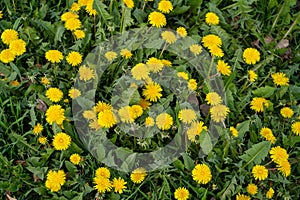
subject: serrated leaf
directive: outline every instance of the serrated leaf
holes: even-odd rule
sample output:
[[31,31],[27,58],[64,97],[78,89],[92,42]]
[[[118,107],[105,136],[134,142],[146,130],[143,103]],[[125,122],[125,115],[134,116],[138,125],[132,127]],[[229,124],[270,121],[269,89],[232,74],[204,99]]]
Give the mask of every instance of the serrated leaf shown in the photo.
[[249,131],[250,120],[247,120],[243,122],[238,125],[237,128],[238,132],[240,137],[243,137],[246,132]]
[[271,146],[271,143],[268,141],[264,141],[254,145],[249,149],[241,156],[238,157],[247,163],[244,166],[244,167],[250,164],[260,164],[265,158],[268,154]]

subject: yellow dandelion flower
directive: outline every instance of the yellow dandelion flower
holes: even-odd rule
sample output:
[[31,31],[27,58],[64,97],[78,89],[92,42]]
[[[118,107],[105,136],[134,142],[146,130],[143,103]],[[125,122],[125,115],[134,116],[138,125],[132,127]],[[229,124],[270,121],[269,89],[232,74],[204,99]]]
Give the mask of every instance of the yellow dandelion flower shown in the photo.
[[5,49],[1,51],[0,54],[0,61],[4,63],[8,63],[14,61],[15,57],[15,54],[9,49]]
[[163,114],[159,114],[156,118],[156,124],[158,128],[162,130],[166,130],[170,129],[173,124],[173,118],[171,117],[172,116],[166,113],[161,113]]
[[26,51],[26,42],[21,39],[16,39],[18,40],[15,40],[11,42],[10,41],[9,48],[13,54],[17,55],[15,56],[20,56],[24,54]]
[[185,28],[183,27],[178,27],[176,30],[177,33],[180,37],[185,38],[187,36],[187,32]]
[[44,143],[45,145],[47,141],[47,137],[41,136],[38,138],[38,141],[39,143],[44,145]]
[[218,122],[225,120],[225,119],[230,111],[228,107],[224,105],[220,104],[216,105],[212,107],[211,107],[209,111],[210,111],[211,117],[213,121]]
[[155,73],[161,71],[164,65],[163,65],[162,61],[156,58],[152,57],[148,59],[146,63],[150,71],[154,72]]
[[3,14],[1,10],[0,13],[0,19],[3,18]]
[[54,121],[55,122],[59,125],[61,125],[65,119],[64,112],[66,111],[59,105],[51,105],[47,110],[45,116],[46,114],[46,121],[51,125],[52,125]]
[[279,72],[271,75],[273,79],[273,81],[275,85],[284,86],[288,86],[289,84],[289,79],[290,78],[286,77],[286,74]]
[[45,56],[48,61],[52,63],[57,63],[61,62],[62,59],[63,61],[63,55],[60,51],[56,50],[50,50],[46,52]]
[[147,175],[147,174],[144,168],[138,168],[134,170],[133,170],[130,176],[130,179],[135,183],[140,183],[144,180]]
[[220,37],[216,35],[211,34],[204,36],[202,39],[203,46],[210,49],[212,47],[216,47],[214,46],[220,47],[222,45],[222,41]]
[[250,200],[251,198],[247,195],[242,194],[238,194],[237,196],[236,194],[236,200]]
[[202,51],[202,47],[200,45],[196,44],[192,45],[189,47],[189,49],[195,56],[199,55]]
[[76,39],[81,39],[85,38],[85,32],[81,30],[77,30],[79,29],[76,30],[72,33],[75,35]]
[[37,123],[34,127],[32,132],[37,135],[38,134],[40,134],[43,130],[44,128],[42,127],[44,126],[39,123]]
[[292,132],[299,136],[300,136],[300,122],[294,122],[291,127],[292,127]]
[[118,114],[122,122],[129,123],[133,123],[135,118],[134,117],[134,113],[130,106],[125,106],[121,108],[120,108],[118,112]]
[[158,10],[162,12],[163,13],[168,13],[172,11],[173,10],[173,6],[171,2],[168,0],[161,0],[158,4]]
[[269,128],[263,127],[260,131],[260,133],[264,138],[272,143],[275,143],[276,139],[272,132],[273,131]]
[[131,73],[134,79],[139,80],[144,80],[148,78],[149,78],[150,68],[149,70],[148,66],[142,63],[138,63],[138,64],[134,66],[131,70]]
[[192,171],[193,180],[194,180],[199,184],[207,184],[210,180],[211,182],[212,176],[212,175],[209,167],[205,164],[197,164],[193,170]]
[[88,0],[86,6],[86,11],[90,16],[94,15],[92,16],[96,16],[97,12],[94,8],[93,10],[93,6],[94,0]]
[[74,99],[80,96],[81,94],[80,90],[73,88],[69,90],[68,95],[71,99]]
[[265,180],[268,176],[268,170],[265,166],[259,165],[255,165],[252,169],[252,173],[256,181],[257,180]]
[[20,85],[20,84],[18,80],[14,80],[10,82],[10,86],[11,85],[16,87]]
[[65,12],[65,13],[61,15],[61,20],[65,22],[70,19],[78,19],[79,17],[80,16],[75,13],[71,12]]
[[78,0],[78,4],[82,7],[87,5],[89,3],[87,2],[91,0]]
[[131,109],[133,113],[133,118],[135,119],[139,117],[143,114],[143,108],[139,105],[133,105],[132,104]]
[[180,110],[178,114],[178,118],[184,123],[190,124],[191,123],[196,120],[197,117],[195,111],[191,109],[182,109],[184,110]]
[[187,200],[189,197],[189,191],[184,187],[180,187],[176,189],[174,193],[174,198],[178,200]]
[[116,178],[113,179],[112,183],[112,187],[113,187],[115,192],[121,194],[124,192],[122,191],[128,187],[124,186],[128,183],[126,182],[125,181],[125,180],[119,177],[118,179]]
[[81,25],[81,21],[79,19],[75,18],[71,18],[67,20],[64,25],[67,30],[73,31],[79,29],[80,29]]
[[13,41],[18,39],[18,32],[12,29],[7,29],[3,31],[1,35],[1,38],[3,43],[8,45]]
[[231,132],[234,137],[238,137],[238,130],[232,126],[231,125],[230,130]]
[[190,79],[188,82],[188,88],[193,91],[195,91],[197,88],[197,83],[195,79]]
[[195,137],[200,135],[202,131],[207,131],[207,126],[204,126],[204,122],[200,121],[201,122],[193,122],[191,126],[187,131],[187,135],[189,140],[193,142],[195,141]]
[[266,198],[271,199],[273,197],[274,193],[274,191],[272,187],[267,191],[266,196]]
[[278,169],[283,175],[287,177],[288,176],[291,174],[291,166],[289,162],[287,161],[289,160],[281,160],[280,162],[279,160],[278,166],[277,164]]
[[64,150],[68,149],[69,145],[70,147],[71,141],[71,137],[65,133],[60,132],[56,134],[55,133],[52,144],[55,150]]
[[212,12],[208,12],[205,16],[205,22],[209,25],[218,25],[219,23],[219,18],[216,14]]
[[222,75],[229,76],[231,73],[231,69],[229,65],[222,60],[219,60],[217,64],[217,69]]
[[247,188],[247,192],[251,195],[253,195],[257,194],[258,191],[258,187],[254,184],[250,183],[252,184],[248,184]]
[[117,118],[116,117],[112,111],[113,110],[105,110],[101,112],[98,115],[98,122],[100,125],[101,126],[106,128],[110,128],[114,126],[117,122]]
[[274,162],[278,164],[279,163],[282,161],[287,160],[289,157],[289,155],[285,149],[280,147],[281,146],[275,146],[277,147],[272,147],[269,153],[272,155],[270,156],[273,161]]
[[206,95],[206,99],[205,99],[209,105],[215,106],[216,105],[220,104],[222,101],[222,99],[220,95],[215,92],[210,92]]
[[95,120],[97,117],[96,112],[93,110],[85,110],[83,113],[83,117],[86,119],[91,120]]
[[46,96],[49,100],[50,98],[50,101],[55,102],[59,102],[63,97],[63,93],[60,89],[51,87],[52,88],[49,88],[46,92]]
[[131,58],[133,54],[131,53],[132,52],[127,49],[121,49],[120,54],[121,56],[127,59]]
[[134,1],[132,0],[123,0],[124,3],[126,7],[130,8],[131,10],[134,6]]
[[153,11],[155,12],[150,13],[148,19],[149,22],[150,20],[150,24],[153,26],[160,28],[160,27],[164,27],[167,23],[165,15],[159,12]]
[[259,76],[252,70],[250,70],[248,71],[249,77],[250,82],[254,82],[257,78]]
[[152,117],[148,117],[145,119],[145,123],[146,127],[152,127],[155,123],[154,119]]
[[95,119],[96,120],[93,119],[89,124],[89,126],[90,128],[95,130],[98,131],[101,127],[97,120]]
[[100,177],[96,176],[95,178],[94,176],[94,180],[93,178],[95,184],[94,188],[97,189],[98,192],[101,193],[105,193],[107,190],[108,192],[111,191],[112,184],[111,183],[109,179],[108,178]]
[[175,43],[177,39],[175,34],[171,31],[163,31],[161,35],[163,40],[164,40],[168,43],[170,44]]
[[188,74],[185,72],[178,72],[177,75],[179,77],[185,79],[183,80],[188,80],[189,78]]
[[152,82],[148,84],[147,84],[143,90],[142,94],[143,94],[144,97],[145,95],[145,99],[150,101],[153,102],[158,102],[156,101],[162,97],[161,91],[162,93],[162,89],[160,85],[156,83]]
[[97,113],[99,113],[105,110],[111,110],[112,108],[113,107],[109,104],[102,101],[98,101],[98,102],[93,108],[93,110]]
[[253,65],[257,63],[260,59],[260,53],[257,49],[253,48],[248,48],[246,49],[245,49],[243,53],[243,57],[244,61],[248,64],[253,64]]
[[216,46],[214,46],[210,48],[209,51],[213,56],[219,57],[223,57],[224,56],[224,52],[223,51],[220,47]]
[[95,74],[94,70],[90,68],[85,66],[86,65],[84,65],[80,67],[79,70],[79,78],[80,80],[89,81],[91,79],[95,79]]
[[65,184],[66,180],[66,175],[64,171],[62,170],[58,170],[57,172],[52,170],[50,170],[47,174],[47,178],[45,184],[45,186],[51,190],[51,192],[55,192],[59,191],[64,184]]
[[79,52],[73,51],[71,52],[70,52],[66,58],[67,62],[71,65],[73,66],[77,66],[77,65],[81,64],[82,60],[82,56]]
[[285,118],[291,118],[294,114],[293,110],[292,109],[288,107],[285,107],[280,110],[281,115]]
[[74,12],[76,12],[80,10],[81,8],[79,4],[75,2],[71,5],[71,6],[70,10]]
[[42,77],[41,79],[41,83],[45,85],[49,85],[50,83],[49,79],[46,77]]
[[164,59],[161,60],[161,61],[163,64],[164,65],[168,67],[172,66],[172,62],[168,60]]
[[73,153],[70,157],[70,163],[71,161],[74,165],[78,165],[80,163],[81,159],[80,155],[76,153],[74,155]]
[[109,179],[111,174],[110,173],[109,169],[105,167],[100,167],[96,170],[95,175],[96,177],[100,177]]
[[109,51],[104,54],[106,55],[104,55],[107,60],[112,61],[117,58],[118,54],[117,53],[112,51]]
[[266,109],[269,105],[268,101],[264,98],[259,97],[255,97],[255,99],[254,97],[250,104],[251,106],[250,108],[253,110],[257,112],[262,112],[264,111],[264,107],[266,107]]
[[150,107],[151,103],[150,102],[146,100],[141,98],[139,104],[142,108],[144,110],[148,109]]

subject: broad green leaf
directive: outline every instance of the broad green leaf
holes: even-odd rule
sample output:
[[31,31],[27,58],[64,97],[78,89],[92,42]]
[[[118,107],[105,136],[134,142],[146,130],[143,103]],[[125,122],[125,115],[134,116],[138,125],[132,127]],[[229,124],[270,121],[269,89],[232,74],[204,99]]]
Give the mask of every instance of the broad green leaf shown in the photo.
[[266,87],[262,87],[257,89],[251,92],[255,95],[261,97],[267,98],[273,95],[276,89],[276,88],[268,86],[264,86]]
[[102,18],[104,22],[105,22],[110,19],[112,19],[112,16],[106,11],[107,7],[106,5],[99,0],[94,0],[94,2],[93,7]]

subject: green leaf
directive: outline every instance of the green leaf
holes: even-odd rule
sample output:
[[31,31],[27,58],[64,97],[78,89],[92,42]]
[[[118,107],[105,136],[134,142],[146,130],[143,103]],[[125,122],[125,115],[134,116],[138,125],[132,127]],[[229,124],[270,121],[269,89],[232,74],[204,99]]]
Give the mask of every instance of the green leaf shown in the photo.
[[241,156],[238,157],[242,159],[242,160],[246,162],[246,163],[244,166],[244,167],[250,164],[260,164],[265,158],[268,154],[271,146],[271,143],[268,141],[264,141],[254,145],[249,149]]
[[247,120],[243,122],[238,125],[237,128],[239,135],[239,137],[243,138],[245,133],[249,131],[250,120]]
[[273,95],[276,89],[276,88],[268,86],[264,86],[266,87],[262,87],[257,89],[251,92],[255,95],[261,97],[265,97],[265,98],[269,97]]
[[106,11],[107,7],[106,5],[99,0],[95,0],[93,6],[93,7],[102,18],[104,22],[105,22],[110,19],[112,19],[112,16]]
[[190,6],[178,6],[168,15],[173,16],[182,14],[186,12],[190,9]]
[[177,160],[173,162],[174,167],[178,169],[183,171],[184,170],[184,166],[185,166],[182,162],[181,160],[177,159]]
[[57,26],[55,37],[54,40],[54,42],[56,46],[57,42],[61,42],[61,39],[65,30],[65,29],[64,25],[60,24]]
[[195,166],[194,161],[187,153],[186,153],[182,154],[182,156],[184,161],[184,165],[186,169],[191,171]]

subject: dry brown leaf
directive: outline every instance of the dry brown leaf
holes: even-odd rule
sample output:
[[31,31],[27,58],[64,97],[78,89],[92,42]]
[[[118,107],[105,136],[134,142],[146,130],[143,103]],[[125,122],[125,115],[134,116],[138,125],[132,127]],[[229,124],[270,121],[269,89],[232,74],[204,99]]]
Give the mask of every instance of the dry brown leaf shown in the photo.
[[285,48],[287,48],[289,45],[289,40],[285,39],[282,39],[276,46],[276,48],[280,49]]

